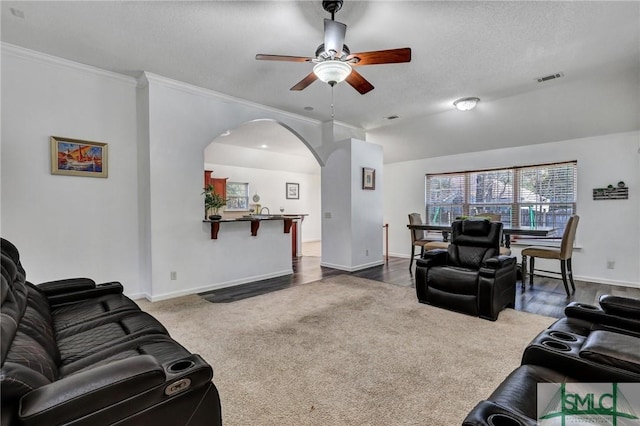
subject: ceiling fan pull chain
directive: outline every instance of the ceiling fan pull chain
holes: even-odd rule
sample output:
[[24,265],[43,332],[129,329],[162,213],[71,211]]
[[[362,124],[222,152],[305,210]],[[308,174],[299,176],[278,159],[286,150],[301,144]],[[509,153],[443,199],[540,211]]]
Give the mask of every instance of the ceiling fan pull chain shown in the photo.
[[331,119],[334,120],[334,85],[332,85],[331,88]]

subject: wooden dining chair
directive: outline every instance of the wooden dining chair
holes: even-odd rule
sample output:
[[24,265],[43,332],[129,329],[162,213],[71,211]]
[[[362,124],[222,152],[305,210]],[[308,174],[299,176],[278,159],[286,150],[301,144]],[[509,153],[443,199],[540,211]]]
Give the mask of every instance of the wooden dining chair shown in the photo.
[[[415,248],[420,246],[420,251],[418,255],[422,256],[425,250],[425,244],[433,241],[428,238],[426,232],[423,230],[414,229],[410,229],[411,237],[411,245],[410,270],[412,269],[412,265],[415,257]],[[410,213],[408,216],[410,225],[422,224],[421,214],[417,213]]]
[[[527,258],[529,258],[529,266],[528,270],[530,286],[533,286],[533,278],[535,269],[535,258],[556,259],[560,261],[561,269],[561,275],[568,298],[571,295],[568,284],[568,278],[572,288],[572,292],[575,292],[575,286],[573,277],[572,260],[572,255],[576,232],[579,220],[579,215],[572,215],[567,223],[561,242],[560,247],[531,246],[527,247],[522,250],[522,288],[525,289],[525,284],[527,272]],[[551,271],[542,271],[549,273],[556,273]]]

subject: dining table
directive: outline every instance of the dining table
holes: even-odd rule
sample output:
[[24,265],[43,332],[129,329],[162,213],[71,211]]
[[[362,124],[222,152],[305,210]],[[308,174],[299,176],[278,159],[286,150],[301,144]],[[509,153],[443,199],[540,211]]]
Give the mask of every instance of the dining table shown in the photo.
[[[510,247],[511,239],[511,235],[520,235],[539,237],[548,237],[558,228],[545,226],[526,226],[518,225],[518,226],[503,224],[504,246],[508,248]],[[432,224],[423,223],[419,224],[410,224],[406,226],[410,229],[437,231],[442,232],[443,237],[443,241],[447,242],[451,231],[451,224]]]

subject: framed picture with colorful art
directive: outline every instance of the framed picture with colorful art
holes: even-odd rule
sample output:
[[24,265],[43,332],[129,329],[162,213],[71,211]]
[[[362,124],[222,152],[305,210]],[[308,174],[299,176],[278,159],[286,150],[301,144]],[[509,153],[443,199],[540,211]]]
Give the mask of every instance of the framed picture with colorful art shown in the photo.
[[53,136],[50,137],[51,153],[51,174],[62,175],[107,178],[108,174],[108,158],[107,143],[94,142]]

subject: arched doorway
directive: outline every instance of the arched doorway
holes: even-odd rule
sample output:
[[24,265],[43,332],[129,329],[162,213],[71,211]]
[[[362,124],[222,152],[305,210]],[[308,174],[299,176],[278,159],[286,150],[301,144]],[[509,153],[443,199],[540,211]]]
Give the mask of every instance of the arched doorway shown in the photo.
[[296,214],[305,215],[297,235],[298,240],[296,255],[320,255],[321,221],[321,170],[320,161],[314,152],[308,148],[305,141],[289,127],[275,120],[261,119],[246,122],[217,136],[203,151],[205,178],[214,179],[226,186],[228,203],[223,212],[224,218],[236,218],[252,214],[264,213],[275,214]]

